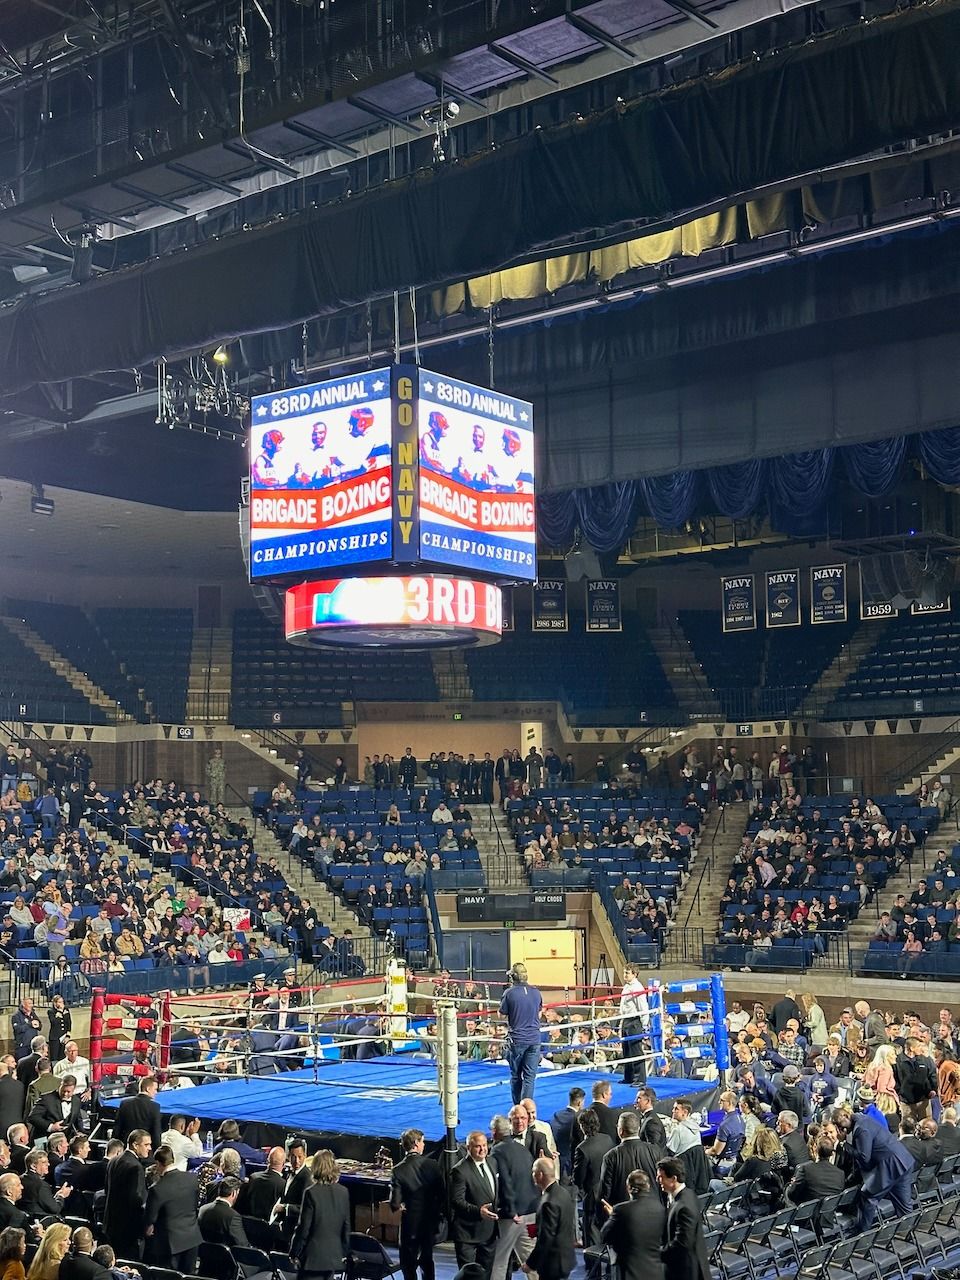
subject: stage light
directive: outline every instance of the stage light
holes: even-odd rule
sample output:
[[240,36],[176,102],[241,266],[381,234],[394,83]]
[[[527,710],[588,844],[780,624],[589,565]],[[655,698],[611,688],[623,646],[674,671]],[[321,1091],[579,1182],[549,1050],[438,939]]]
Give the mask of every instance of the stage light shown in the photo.
[[229,347],[225,344],[220,344],[213,353],[212,359],[217,365],[224,366],[230,363]]

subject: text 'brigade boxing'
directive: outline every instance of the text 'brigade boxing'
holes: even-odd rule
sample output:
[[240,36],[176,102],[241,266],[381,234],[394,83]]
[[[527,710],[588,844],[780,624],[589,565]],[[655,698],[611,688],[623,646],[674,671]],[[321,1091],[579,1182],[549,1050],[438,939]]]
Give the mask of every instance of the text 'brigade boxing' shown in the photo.
[[535,482],[533,411],[531,403],[422,370],[419,395],[420,553],[424,559],[532,580],[536,573]]
[[[388,559],[391,541],[391,449],[390,370],[379,370],[255,398],[252,405],[250,509],[251,577]],[[333,529],[344,536],[325,537]]]

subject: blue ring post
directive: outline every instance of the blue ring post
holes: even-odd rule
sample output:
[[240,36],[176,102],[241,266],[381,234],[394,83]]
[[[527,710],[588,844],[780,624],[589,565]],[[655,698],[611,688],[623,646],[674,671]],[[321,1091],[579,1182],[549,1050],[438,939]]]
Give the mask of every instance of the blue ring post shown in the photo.
[[659,979],[653,979],[648,987],[648,1006],[650,1017],[650,1036],[651,1048],[655,1056],[655,1064],[660,1067],[664,1062],[664,1044],[662,1015],[663,1011],[663,992]]
[[723,974],[716,973],[711,976],[710,985],[714,1024],[714,1042],[717,1066],[720,1073],[729,1070],[731,1064],[729,1034],[725,1019],[726,1015],[725,992]]

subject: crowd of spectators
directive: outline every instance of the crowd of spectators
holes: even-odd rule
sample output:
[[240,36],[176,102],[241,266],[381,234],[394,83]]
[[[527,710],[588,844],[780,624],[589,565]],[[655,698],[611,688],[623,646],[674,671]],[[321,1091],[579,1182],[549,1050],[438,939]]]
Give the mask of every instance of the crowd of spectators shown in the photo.
[[[940,820],[936,808],[922,808],[899,797],[883,797],[883,807],[871,797],[804,797],[788,782],[781,793],[751,801],[751,817],[721,898],[718,942],[730,948],[730,957],[739,956],[741,969],[775,967],[785,959],[784,947],[799,947],[798,955],[810,958],[826,952],[830,935],[844,932],[863,908],[871,904],[893,874],[908,862]],[[923,938],[936,943],[942,926],[934,911],[952,900],[945,887],[948,870],[955,876],[952,866],[939,858],[932,878],[941,877],[931,896],[926,886],[915,906],[934,909],[933,918],[925,918]],[[908,917],[903,942],[912,945],[918,935],[909,938],[910,926],[919,922]],[[904,972],[909,970],[909,952],[905,952]],[[889,917],[881,925],[889,930]]]
[[288,954],[288,942],[301,936],[305,905],[288,886],[275,859],[258,859],[248,823],[231,819],[221,805],[211,808],[199,793],[158,778],[117,792],[103,791],[89,774],[93,761],[81,747],[68,758],[82,774],[76,778],[63,756],[52,747],[41,767],[46,784],[33,805],[24,796],[34,753],[10,747],[6,756],[13,763],[2,765],[5,808],[0,823],[0,956],[30,966],[21,976],[45,983],[48,994],[69,1005],[86,998],[92,977],[123,990],[118,976],[155,969],[170,970],[167,986],[189,990],[223,985],[236,962],[269,964]]

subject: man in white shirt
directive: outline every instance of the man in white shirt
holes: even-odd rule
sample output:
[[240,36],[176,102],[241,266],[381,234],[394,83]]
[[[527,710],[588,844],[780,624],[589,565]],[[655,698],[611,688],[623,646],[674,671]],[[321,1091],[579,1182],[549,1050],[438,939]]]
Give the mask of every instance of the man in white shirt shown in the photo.
[[65,1057],[56,1063],[52,1069],[53,1075],[60,1079],[67,1075],[75,1077],[77,1084],[77,1092],[81,1094],[85,1093],[89,1085],[89,1079],[90,1065],[89,1060],[81,1056],[77,1044],[70,1040],[65,1046]]
[[448,824],[454,821],[452,813],[447,805],[445,800],[441,800],[435,809],[432,814],[432,822],[436,824]]
[[161,1144],[169,1147],[174,1154],[174,1167],[182,1172],[187,1170],[189,1158],[203,1155],[203,1145],[199,1136],[200,1120],[195,1118],[188,1122],[184,1115],[176,1115],[171,1118],[169,1129],[161,1135]]
[[624,1063],[624,1082],[628,1084],[645,1084],[646,1075],[644,1062],[639,1058],[642,1051],[642,1034],[649,1024],[649,1008],[644,984],[639,979],[634,967],[628,964],[624,969],[624,982],[620,999],[621,1034]]
[[737,1034],[747,1026],[750,1020],[750,1016],[742,1007],[739,1001],[732,1001],[730,1010],[726,1017],[726,1022],[729,1034],[735,1038]]

